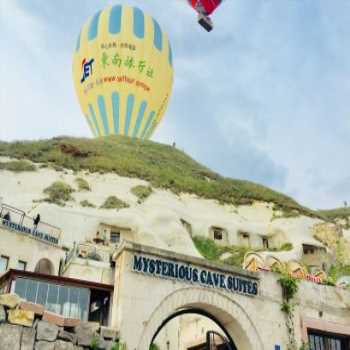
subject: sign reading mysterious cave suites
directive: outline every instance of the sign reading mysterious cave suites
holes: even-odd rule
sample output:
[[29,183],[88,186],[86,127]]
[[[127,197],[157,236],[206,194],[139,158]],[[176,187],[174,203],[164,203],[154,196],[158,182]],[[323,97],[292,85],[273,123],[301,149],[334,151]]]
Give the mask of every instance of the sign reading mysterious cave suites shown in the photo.
[[258,284],[257,280],[238,275],[223,273],[201,268],[188,263],[184,263],[138,255],[133,255],[133,271],[136,272],[156,277],[167,279],[172,279],[187,283],[209,287],[226,291],[238,293],[250,296],[256,296],[258,293]]
[[52,236],[46,233],[41,232],[36,229],[36,228],[32,229],[21,224],[18,224],[10,221],[4,220],[3,219],[0,223],[4,226],[9,228],[15,231],[23,233],[45,242],[50,243],[56,245],[59,243],[58,238]]

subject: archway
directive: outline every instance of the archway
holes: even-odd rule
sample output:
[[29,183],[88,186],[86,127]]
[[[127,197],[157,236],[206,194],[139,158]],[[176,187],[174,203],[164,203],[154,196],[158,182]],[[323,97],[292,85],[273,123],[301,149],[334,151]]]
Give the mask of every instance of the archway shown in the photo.
[[34,272],[49,275],[54,275],[54,266],[52,262],[49,259],[45,258],[41,258],[36,265]]
[[234,343],[238,350],[264,350],[262,340],[249,316],[245,310],[237,301],[233,300],[224,294],[210,289],[189,287],[177,290],[163,299],[152,313],[150,318],[145,326],[138,345],[138,350],[148,349],[156,333],[163,322],[180,310],[191,309],[200,310],[209,315],[217,321],[227,333]]
[[[226,344],[223,348],[226,350],[237,350],[232,338],[229,333],[221,323],[213,316],[207,312],[201,309],[190,307],[192,308],[187,308],[176,311],[167,318],[162,323],[158,328],[151,341],[152,344],[154,344],[158,336],[162,331],[165,328],[175,319],[182,316],[187,315],[192,316],[194,315],[202,317],[202,320],[207,319],[211,321],[214,325],[220,329],[215,331],[212,329],[207,329],[208,333],[214,333],[219,336],[220,336],[221,340],[225,340],[225,344]],[[181,332],[179,330],[178,335],[178,339]],[[199,344],[196,344],[195,348],[197,348]]]

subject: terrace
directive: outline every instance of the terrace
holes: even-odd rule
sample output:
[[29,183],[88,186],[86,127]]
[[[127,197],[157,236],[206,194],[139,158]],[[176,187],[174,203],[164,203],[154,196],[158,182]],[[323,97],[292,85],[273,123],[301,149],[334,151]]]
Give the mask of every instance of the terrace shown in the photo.
[[4,203],[0,204],[0,227],[23,234],[31,238],[42,241],[42,242],[53,245],[59,245],[60,240],[62,231],[61,228],[55,226],[45,222],[40,221],[36,227],[34,224],[34,218],[29,216],[22,210]]

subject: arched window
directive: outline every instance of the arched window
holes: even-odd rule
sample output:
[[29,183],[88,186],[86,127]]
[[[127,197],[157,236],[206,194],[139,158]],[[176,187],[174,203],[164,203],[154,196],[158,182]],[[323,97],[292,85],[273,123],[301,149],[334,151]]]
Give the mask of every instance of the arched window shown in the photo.
[[41,259],[40,259],[38,263],[37,263],[34,271],[37,273],[45,274],[50,275],[54,275],[54,267],[53,263],[49,260],[45,258]]

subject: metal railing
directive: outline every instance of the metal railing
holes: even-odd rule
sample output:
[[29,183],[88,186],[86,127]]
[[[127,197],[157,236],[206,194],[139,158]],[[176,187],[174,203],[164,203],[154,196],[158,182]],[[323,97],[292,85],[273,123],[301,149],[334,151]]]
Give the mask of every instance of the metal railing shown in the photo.
[[219,333],[215,331],[208,331],[206,335],[206,350],[233,350],[233,349],[229,341],[224,336]]
[[64,273],[75,258],[78,258],[99,261],[99,262],[110,263],[111,261],[111,257],[109,253],[100,249],[93,244],[89,243],[78,243],[74,242],[72,249],[67,252],[65,257],[62,263],[62,272]]
[[52,225],[42,221],[39,222],[37,226],[34,223],[34,218],[29,216],[25,214],[25,212],[15,207],[2,203],[0,206],[0,215],[1,223],[5,222],[18,225],[18,227],[27,228],[33,231],[39,232],[45,235],[48,235],[54,238],[58,241],[60,240],[62,231],[59,227]]
[[64,266],[68,265],[73,258],[77,256],[77,246],[75,241],[73,247],[67,254],[66,254],[64,262]]

